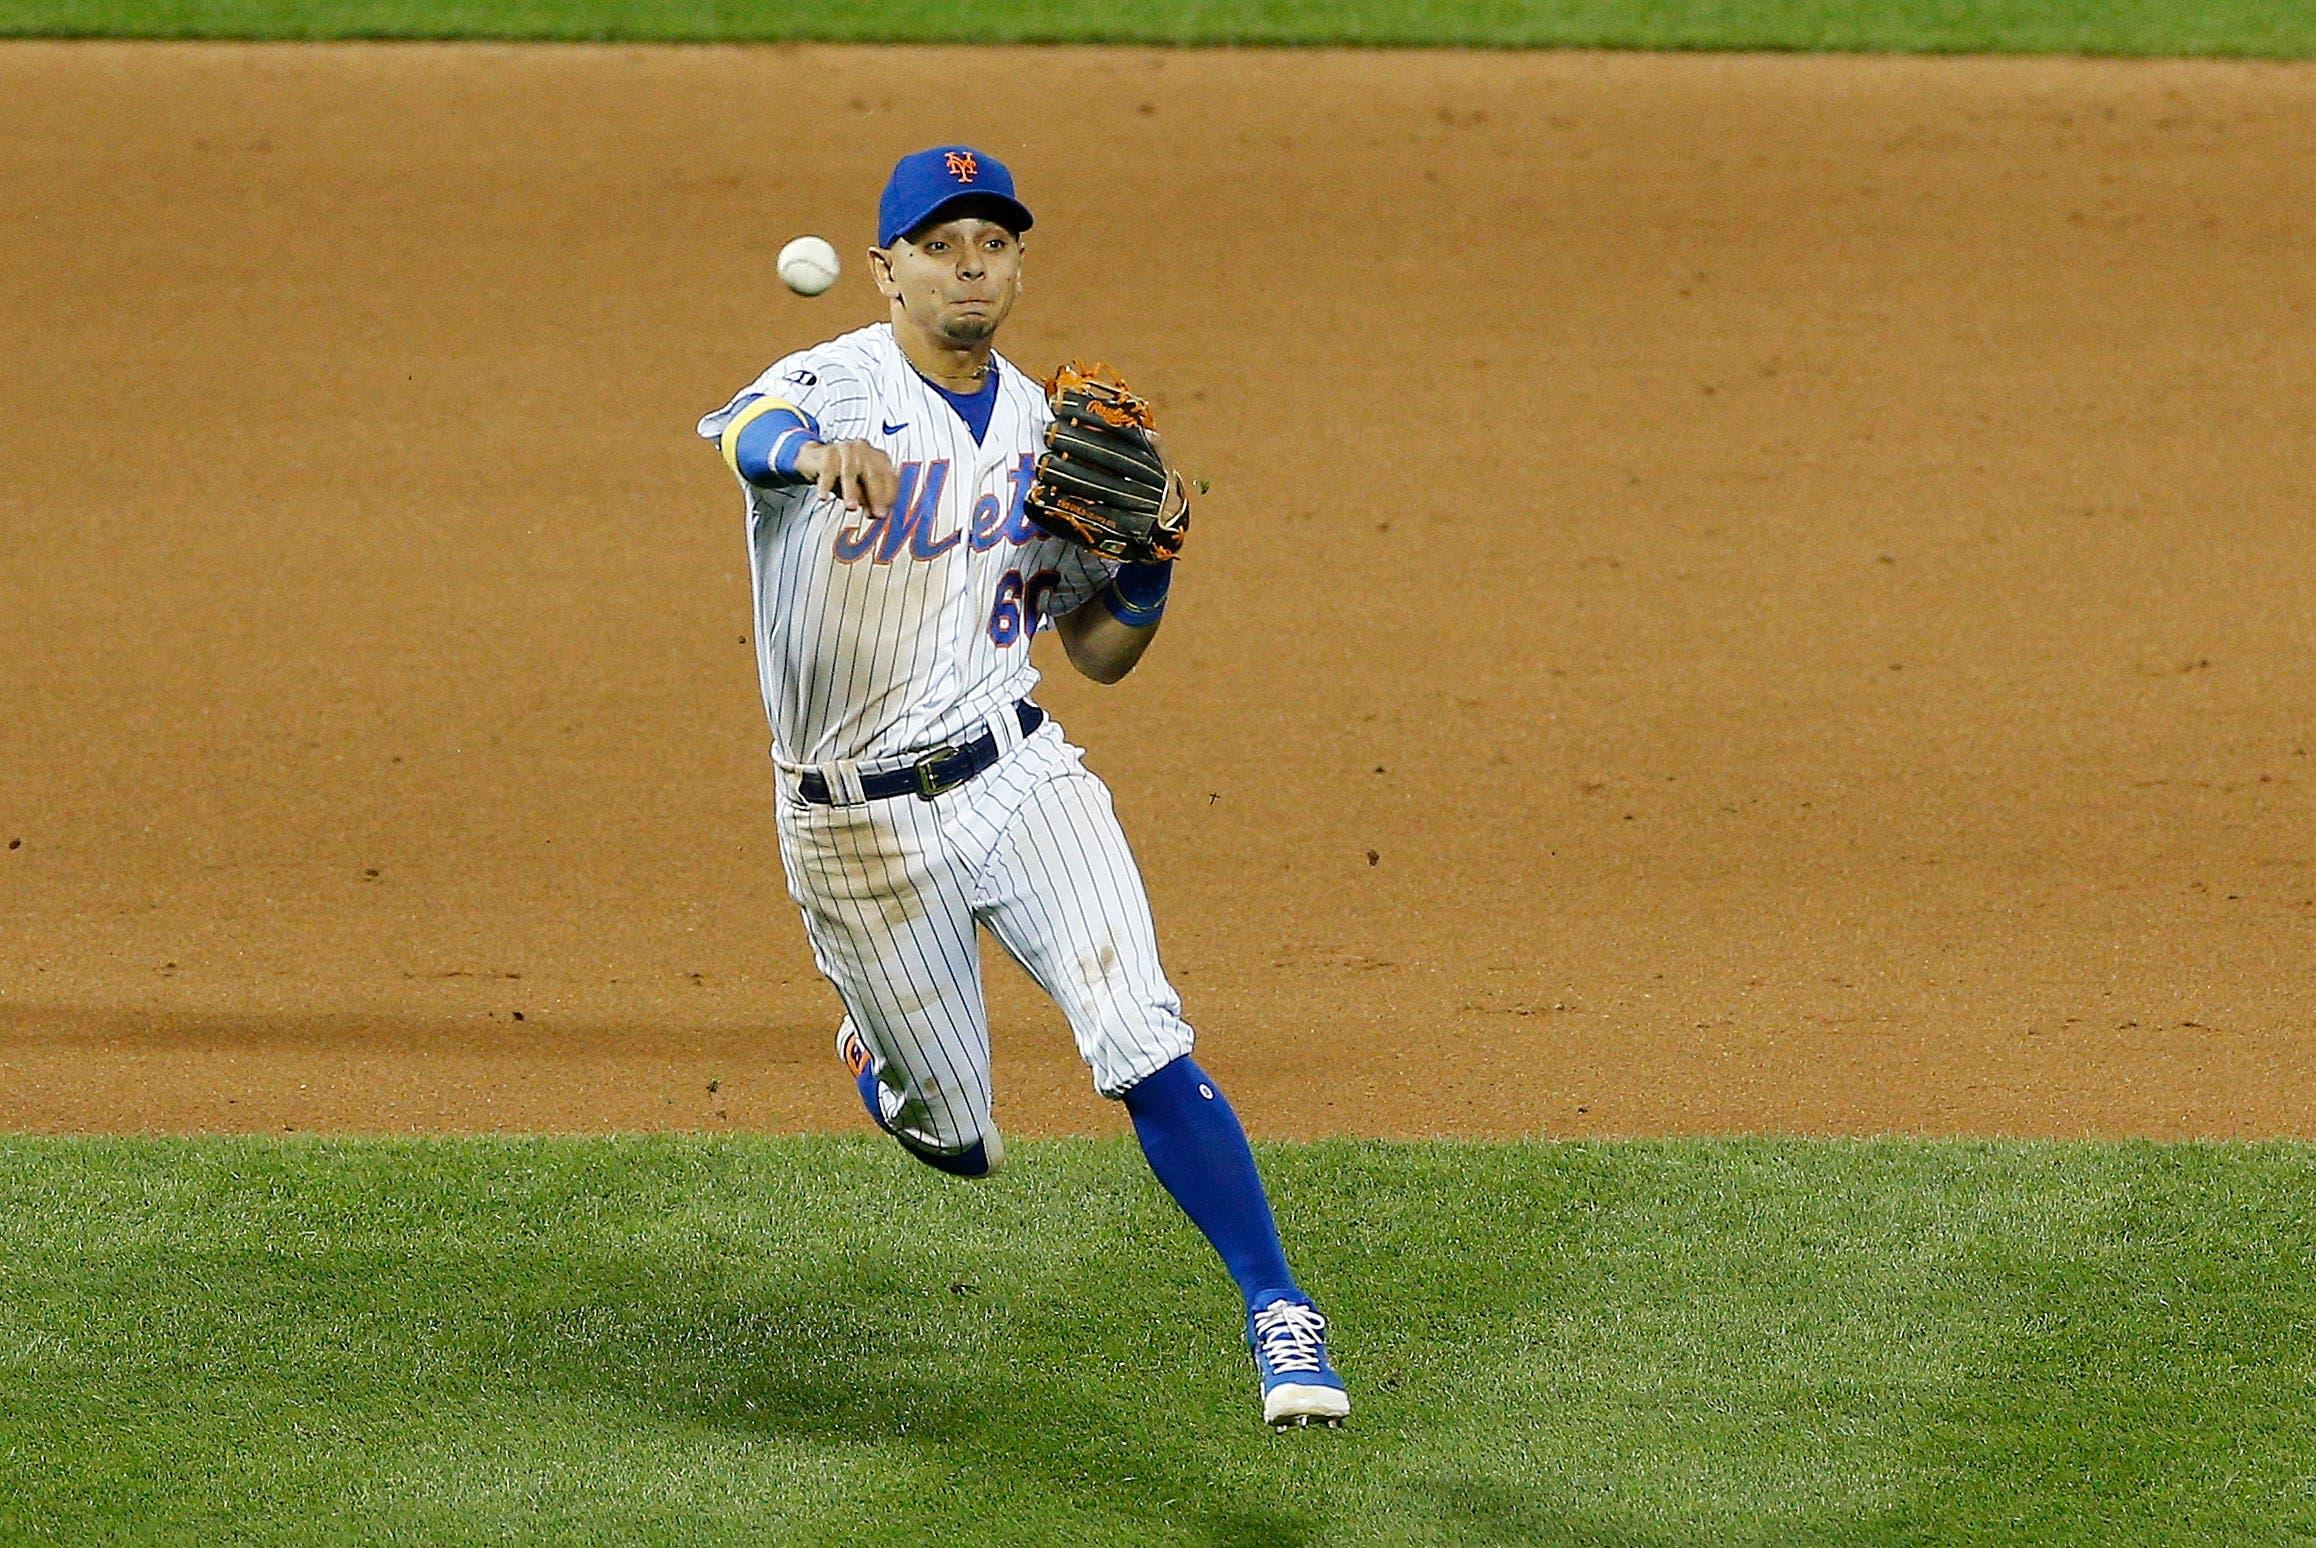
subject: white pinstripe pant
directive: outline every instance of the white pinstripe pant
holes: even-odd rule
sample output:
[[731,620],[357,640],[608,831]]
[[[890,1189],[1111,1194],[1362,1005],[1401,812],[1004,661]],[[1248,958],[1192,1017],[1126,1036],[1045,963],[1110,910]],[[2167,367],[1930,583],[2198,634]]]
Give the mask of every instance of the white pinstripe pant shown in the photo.
[[910,795],[836,806],[803,803],[786,787],[777,808],[781,853],[791,895],[801,909],[819,969],[837,989],[852,1023],[878,1060],[887,1121],[909,1139],[946,1152],[968,1147],[993,1128],[989,1038],[976,927],[985,926],[1065,1012],[1098,1091],[1112,1098],[1192,1049],[1193,1035],[1160,965],[1148,899],[1107,790],[1050,720],[992,767],[929,802]]

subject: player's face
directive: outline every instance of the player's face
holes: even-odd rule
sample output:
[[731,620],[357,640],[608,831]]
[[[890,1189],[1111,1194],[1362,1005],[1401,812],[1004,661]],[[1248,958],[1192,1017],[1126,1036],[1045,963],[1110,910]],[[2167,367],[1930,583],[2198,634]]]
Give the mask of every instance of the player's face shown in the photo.
[[925,331],[951,345],[971,345],[989,340],[1003,322],[1019,294],[1023,253],[1022,240],[1002,225],[975,217],[965,217],[921,230],[912,238],[899,238],[883,254],[876,276],[879,289]]

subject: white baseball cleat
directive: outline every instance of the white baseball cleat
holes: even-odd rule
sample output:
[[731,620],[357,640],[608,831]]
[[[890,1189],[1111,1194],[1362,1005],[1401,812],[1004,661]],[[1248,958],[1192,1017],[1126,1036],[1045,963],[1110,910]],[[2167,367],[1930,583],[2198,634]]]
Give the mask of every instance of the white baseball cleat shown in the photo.
[[1324,1339],[1326,1322],[1305,1297],[1283,1293],[1263,1300],[1249,1315],[1247,1341],[1262,1383],[1265,1422],[1277,1429],[1320,1425],[1339,1428],[1351,1407],[1342,1379],[1329,1362]]

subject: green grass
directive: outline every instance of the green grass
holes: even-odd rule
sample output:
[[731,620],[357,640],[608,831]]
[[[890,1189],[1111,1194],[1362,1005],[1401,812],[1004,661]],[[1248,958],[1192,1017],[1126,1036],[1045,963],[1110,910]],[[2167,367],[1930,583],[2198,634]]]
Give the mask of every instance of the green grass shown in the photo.
[[1357,1406],[1351,1429],[1274,1438],[1260,1428],[1228,1283],[1122,1143],[1022,1144],[994,1185],[952,1183],[867,1140],[0,1141],[0,1543],[63,1543],[2104,1544],[2307,1542],[2316,1518],[2316,1148],[1797,1142],[1272,1147],[1264,1155],[1303,1273],[1330,1312]]
[[1671,49],[1801,49],[2309,57],[2316,54],[2316,4],[2308,0],[1179,0],[1137,5],[1087,5],[1071,0],[0,0],[0,35],[288,38],[400,37],[931,42],[1126,42],[1180,44],[1360,44]]

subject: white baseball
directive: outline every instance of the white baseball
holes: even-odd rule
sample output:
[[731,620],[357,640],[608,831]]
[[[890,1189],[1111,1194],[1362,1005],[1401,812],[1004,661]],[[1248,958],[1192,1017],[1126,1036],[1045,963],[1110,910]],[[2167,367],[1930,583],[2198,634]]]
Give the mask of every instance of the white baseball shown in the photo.
[[805,296],[816,296],[830,289],[840,273],[840,263],[837,252],[829,242],[819,236],[805,235],[791,240],[780,251],[777,261],[778,274],[793,292]]

